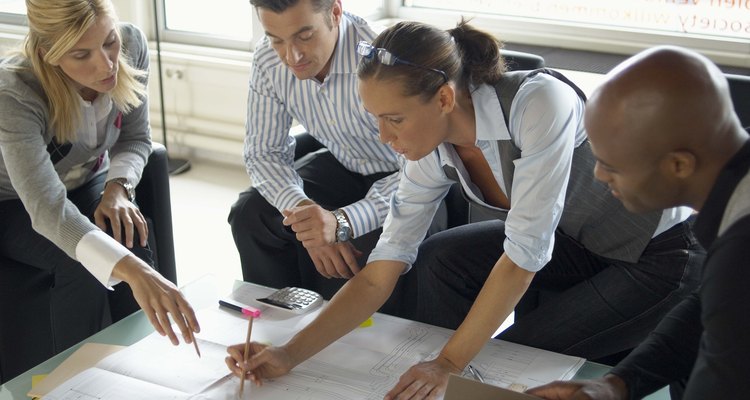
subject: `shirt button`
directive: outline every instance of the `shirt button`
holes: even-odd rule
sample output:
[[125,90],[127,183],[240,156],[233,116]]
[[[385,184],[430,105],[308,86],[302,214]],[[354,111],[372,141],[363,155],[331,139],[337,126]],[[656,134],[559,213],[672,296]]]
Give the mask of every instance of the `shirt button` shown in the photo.
[[331,119],[331,120],[328,121],[330,125],[335,126],[336,124],[336,120]]

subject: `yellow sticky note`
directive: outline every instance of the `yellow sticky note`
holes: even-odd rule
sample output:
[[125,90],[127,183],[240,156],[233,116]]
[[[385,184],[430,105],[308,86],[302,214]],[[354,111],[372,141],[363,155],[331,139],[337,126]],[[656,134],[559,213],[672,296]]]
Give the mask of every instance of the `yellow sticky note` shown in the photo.
[[361,329],[362,328],[369,327],[373,325],[373,321],[371,316],[370,318],[367,319],[367,320],[360,324]]
[[[33,375],[32,378],[32,382],[31,384],[32,388],[35,386],[45,378],[47,377],[47,374],[42,374],[38,375]],[[32,400],[38,400],[41,398],[37,397],[32,397]]]
[[[32,380],[31,384],[32,388],[34,387],[40,382],[47,377],[47,374],[42,374],[38,375],[33,375],[31,379]],[[41,398],[39,397],[32,397],[32,400],[38,400]]]
[[39,375],[33,375],[32,378],[32,388],[45,378],[47,377],[47,374],[41,374]]

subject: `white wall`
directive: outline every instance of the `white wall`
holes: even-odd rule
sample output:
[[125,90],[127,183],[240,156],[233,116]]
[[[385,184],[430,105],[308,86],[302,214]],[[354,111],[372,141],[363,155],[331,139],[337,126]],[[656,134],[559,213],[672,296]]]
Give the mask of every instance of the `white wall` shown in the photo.
[[[247,86],[250,66],[250,53],[224,51],[206,52],[206,49],[187,48],[183,46],[163,44],[162,55],[164,86],[164,103],[168,136],[167,143],[170,153],[186,157],[196,157],[237,164],[241,164],[246,110]],[[151,102],[150,106],[154,140],[163,142],[161,127],[156,51],[152,51],[151,83],[149,89]],[[197,51],[207,53],[198,56]]]
[[[164,79],[164,104],[168,136],[167,143],[170,154],[190,158],[202,158],[241,165],[246,109],[247,85],[249,74],[251,54],[247,52],[162,43],[162,75]],[[151,76],[149,88],[151,117],[154,141],[163,142],[159,95],[159,72],[157,66],[156,45],[154,41],[155,23],[152,0],[113,0],[121,19],[135,23],[143,29],[151,40]]]

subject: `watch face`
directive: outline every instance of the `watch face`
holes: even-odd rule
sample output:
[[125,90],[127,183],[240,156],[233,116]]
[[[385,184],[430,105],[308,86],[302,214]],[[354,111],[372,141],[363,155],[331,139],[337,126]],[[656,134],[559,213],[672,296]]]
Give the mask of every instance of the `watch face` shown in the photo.
[[135,193],[134,186],[130,183],[126,181],[120,183],[123,188],[125,189],[129,200],[132,201],[135,199]]
[[351,229],[347,226],[343,226],[338,229],[336,233],[337,235],[337,241],[340,242],[348,241],[350,239],[351,235]]
[[126,189],[128,194],[129,199],[132,201],[135,199],[135,192],[134,188],[131,183],[130,185],[128,182]]

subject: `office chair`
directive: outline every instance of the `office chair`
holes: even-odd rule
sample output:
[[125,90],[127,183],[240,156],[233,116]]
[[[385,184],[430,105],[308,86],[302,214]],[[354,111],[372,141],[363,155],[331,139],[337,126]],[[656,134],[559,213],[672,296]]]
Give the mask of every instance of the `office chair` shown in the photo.
[[750,130],[750,76],[746,75],[726,74],[725,75],[729,83],[729,87],[735,111],[744,127],[748,130]]
[[506,67],[508,71],[521,70],[531,70],[541,68],[545,66],[545,61],[543,57],[535,54],[517,51],[502,49],[501,54],[506,63]]
[[[52,337],[52,328],[50,324],[50,289],[54,282],[54,275],[6,258],[0,255],[0,383],[5,382],[55,355],[48,340],[44,340]],[[143,214],[149,222],[149,239],[155,263],[155,269],[167,279],[176,284],[176,269],[172,222],[168,161],[165,146],[153,142],[153,149],[136,190],[136,200]]]

